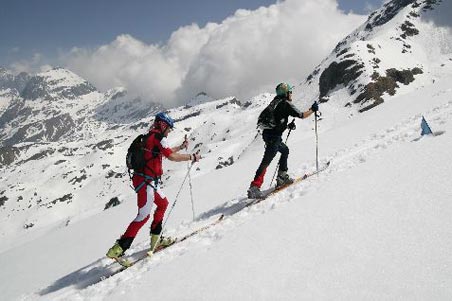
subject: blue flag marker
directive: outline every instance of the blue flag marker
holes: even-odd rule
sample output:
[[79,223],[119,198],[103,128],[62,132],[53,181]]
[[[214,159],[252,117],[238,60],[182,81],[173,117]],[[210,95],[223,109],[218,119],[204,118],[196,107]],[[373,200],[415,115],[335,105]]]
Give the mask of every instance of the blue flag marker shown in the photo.
[[428,135],[432,135],[433,133],[430,127],[424,117],[425,116],[422,116],[421,129],[422,129],[421,136]]

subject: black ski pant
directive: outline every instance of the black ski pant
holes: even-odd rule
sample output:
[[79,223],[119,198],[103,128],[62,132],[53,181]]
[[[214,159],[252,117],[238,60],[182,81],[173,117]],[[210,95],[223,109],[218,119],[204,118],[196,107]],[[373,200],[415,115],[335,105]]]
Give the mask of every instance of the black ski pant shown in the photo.
[[270,135],[263,133],[263,139],[265,143],[265,151],[264,156],[255,174],[254,181],[250,184],[259,187],[261,187],[266,170],[278,152],[280,152],[281,156],[279,162],[279,171],[288,171],[287,160],[288,162],[289,149],[286,144],[282,142],[282,136],[276,136]]

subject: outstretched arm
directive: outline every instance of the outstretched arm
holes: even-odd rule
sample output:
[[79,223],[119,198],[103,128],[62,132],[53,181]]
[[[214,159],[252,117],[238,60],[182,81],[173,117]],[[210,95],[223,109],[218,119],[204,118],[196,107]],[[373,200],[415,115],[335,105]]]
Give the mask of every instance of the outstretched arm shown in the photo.
[[316,113],[319,109],[318,103],[316,102],[314,102],[310,109],[302,113],[301,119],[302,118],[306,118],[313,114],[314,113]]
[[171,161],[179,162],[184,161],[188,161],[197,162],[201,159],[201,155],[199,153],[189,154],[181,154],[177,152],[172,152],[167,158]]
[[308,117],[314,113],[315,112],[311,109],[308,110],[302,113],[302,116],[299,118],[303,118],[303,119]]
[[312,105],[311,108],[304,112],[302,112],[291,102],[287,102],[288,106],[287,105],[288,114],[291,116],[301,118],[303,119],[308,117],[318,110],[318,104]]
[[[192,160],[192,155],[190,154],[181,154],[176,151],[173,151],[168,157],[169,160],[172,161],[179,162],[184,161],[188,161]],[[173,148],[173,150],[179,148],[177,147],[175,148]]]

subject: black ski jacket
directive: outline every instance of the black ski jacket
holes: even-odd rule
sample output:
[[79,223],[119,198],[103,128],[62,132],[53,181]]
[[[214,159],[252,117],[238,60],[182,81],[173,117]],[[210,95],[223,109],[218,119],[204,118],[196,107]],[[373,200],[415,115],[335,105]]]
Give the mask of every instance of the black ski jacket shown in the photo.
[[265,129],[262,133],[271,136],[282,136],[283,132],[287,129],[287,127],[289,116],[303,118],[303,114],[300,110],[295,107],[291,101],[284,99],[277,106],[274,111],[275,120],[277,123],[277,127],[270,129]]

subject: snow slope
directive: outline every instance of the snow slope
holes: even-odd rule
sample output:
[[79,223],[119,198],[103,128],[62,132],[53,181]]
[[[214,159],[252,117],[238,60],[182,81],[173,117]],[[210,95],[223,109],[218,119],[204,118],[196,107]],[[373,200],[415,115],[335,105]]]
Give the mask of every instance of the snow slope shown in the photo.
[[[335,299],[389,299],[446,300],[452,298],[451,218],[452,210],[450,177],[452,170],[450,151],[452,144],[452,92],[449,74],[430,85],[394,98],[391,104],[383,105],[349,120],[346,116],[332,124],[321,121],[319,133],[321,161],[331,159],[333,163],[327,172],[286,190],[257,205],[225,219],[222,223],[119,274],[93,285],[116,266],[102,256],[134,215],[133,192],[129,193],[130,201],[105,212],[73,223],[4,252],[0,258],[0,282],[5,300],[119,300],[125,298],[136,300],[149,296],[174,300]],[[186,189],[167,225],[167,234],[176,235],[194,229],[237,206],[244,194],[263,150],[261,142],[255,142],[239,161],[230,167],[194,177],[193,181],[196,210],[201,218],[192,223],[190,199]],[[289,139],[291,149],[290,164],[292,174],[300,174],[314,167],[314,133],[305,128],[297,130]],[[425,116],[438,136],[419,139],[421,114]],[[149,241],[144,228],[129,253],[144,249]],[[180,182],[164,188],[173,201]],[[298,122],[312,127],[312,119]]]

